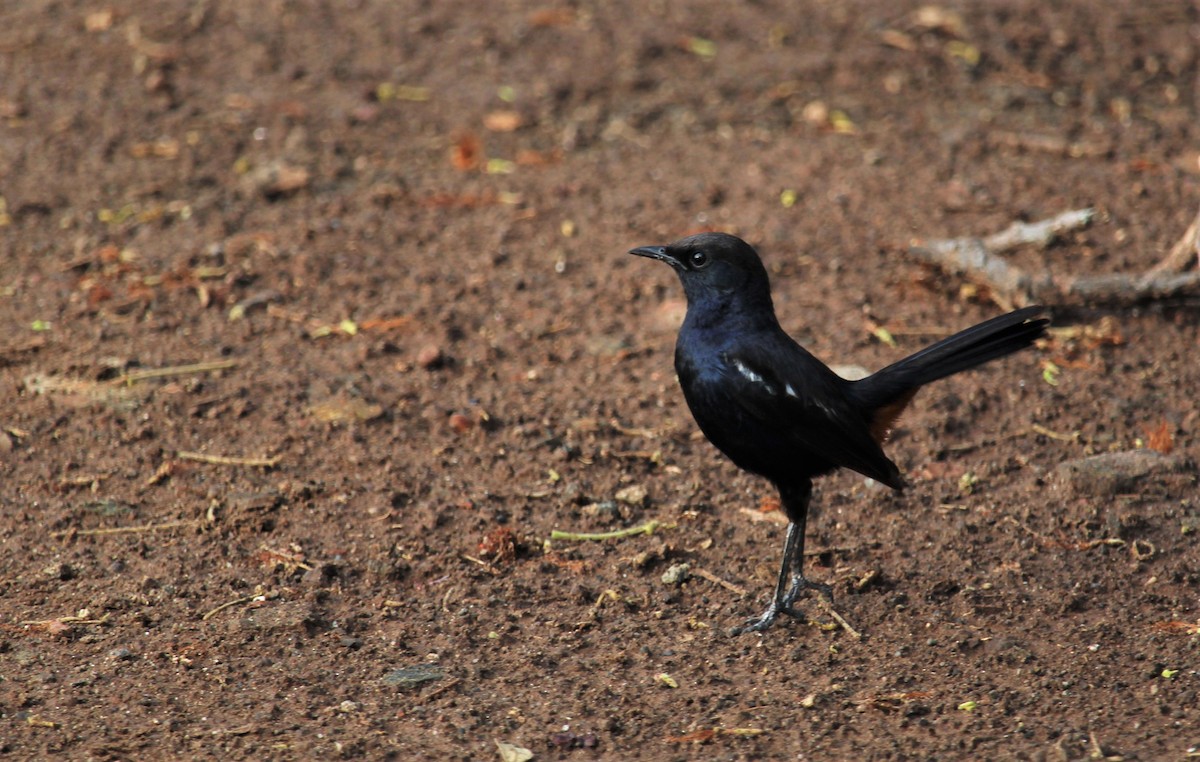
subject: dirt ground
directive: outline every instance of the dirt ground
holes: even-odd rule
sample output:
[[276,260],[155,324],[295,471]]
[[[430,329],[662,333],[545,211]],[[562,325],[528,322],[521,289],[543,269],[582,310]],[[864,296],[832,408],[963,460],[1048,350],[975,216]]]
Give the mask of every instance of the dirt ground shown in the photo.
[[[0,16],[0,550],[0,750],[13,759],[330,758],[535,759],[1184,759],[1200,747],[1200,507],[1195,496],[1200,334],[1196,300],[1118,308],[1057,307],[1055,325],[1092,329],[926,389],[888,447],[915,486],[899,496],[845,473],[820,480],[809,538],[811,577],[832,582],[857,640],[808,600],[814,623],[789,621],[762,635],[728,636],[727,629],[765,606],[783,538],[769,485],[739,472],[697,435],[670,367],[683,294],[668,269],[624,252],[708,228],[739,233],[764,253],[783,325],[825,361],[877,368],[931,340],[1001,311],[986,291],[917,263],[906,251],[913,239],[982,234],[1085,206],[1098,210],[1093,225],[1018,259],[1062,274],[1142,271],[1181,237],[1200,205],[1200,6],[1185,1],[925,4],[904,0],[718,3],[45,2],[5,3]],[[1135,480],[1062,473],[1061,463],[1142,447],[1172,451],[1172,468]],[[601,540],[550,540],[552,531],[606,533],[655,521],[655,532]],[[692,576],[674,585],[662,576],[684,562]]]

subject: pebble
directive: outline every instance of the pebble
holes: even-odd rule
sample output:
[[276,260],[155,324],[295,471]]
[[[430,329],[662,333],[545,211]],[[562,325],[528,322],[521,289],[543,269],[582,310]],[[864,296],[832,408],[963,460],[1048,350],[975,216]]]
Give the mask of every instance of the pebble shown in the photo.
[[1165,455],[1152,450],[1139,449],[1098,455],[1066,461],[1055,468],[1054,477],[1059,487],[1075,497],[1093,497],[1104,498],[1137,492],[1152,483],[1157,487],[1156,492],[1161,492],[1164,487],[1173,494],[1184,494],[1186,490],[1194,489],[1196,465],[1181,454]]
[[690,575],[690,564],[685,563],[671,565],[661,577],[662,582],[667,585],[679,585],[686,581]]
[[641,507],[646,503],[648,495],[646,488],[640,485],[631,485],[615,492],[616,501],[637,507]]
[[66,563],[56,563],[48,566],[43,569],[43,573],[49,577],[55,578],[61,581],[68,581],[74,578],[76,575],[75,569],[70,565]]
[[394,669],[382,678],[383,684],[404,689],[415,687],[423,683],[442,679],[445,673],[439,665],[426,663]]
[[419,350],[416,357],[416,361],[419,366],[426,369],[433,369],[441,366],[444,361],[444,356],[440,347],[435,344],[427,344]]
[[614,501],[599,501],[601,502],[590,503],[584,506],[580,509],[581,513],[587,516],[597,517],[606,520],[612,520],[620,516],[620,512],[617,505]]
[[463,434],[471,430],[474,426],[474,421],[467,416],[460,413],[454,413],[449,416],[448,422],[451,429],[460,434]]

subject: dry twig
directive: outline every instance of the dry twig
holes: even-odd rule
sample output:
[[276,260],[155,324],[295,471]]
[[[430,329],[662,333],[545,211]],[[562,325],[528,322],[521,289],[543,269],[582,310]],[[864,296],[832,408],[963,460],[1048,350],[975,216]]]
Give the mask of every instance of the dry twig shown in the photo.
[[152,532],[161,530],[197,526],[203,524],[205,520],[193,519],[173,521],[156,524],[96,529],[73,529],[58,531],[51,534],[55,537],[61,537],[69,535],[76,536],[93,536],[140,533]]
[[747,590],[736,584],[723,579],[708,571],[702,568],[692,568],[690,573],[707,580],[724,588],[735,594],[742,596],[746,595]]
[[144,369],[129,371],[114,379],[113,384],[131,384],[145,380],[218,371],[232,368],[238,366],[238,360],[226,360],[197,363],[193,364]]
[[279,464],[283,458],[279,456],[268,458],[253,458],[234,456],[221,456],[189,451],[177,451],[177,458],[219,465],[228,465],[271,468]]
[[983,238],[971,237],[937,240],[911,246],[908,252],[921,260],[988,286],[997,302],[1007,308],[1037,303],[1054,304],[1069,303],[1124,305],[1200,293],[1200,271],[1183,272],[1200,258],[1200,215],[1166,256],[1154,266],[1141,273],[1119,273],[1100,275],[1056,275],[1050,272],[1030,273],[1008,262],[1000,254],[1023,245],[1033,245],[1045,248],[1060,234],[1088,226],[1094,217],[1094,209],[1082,209],[1066,212],[1036,223],[1014,223],[999,233]]
[[862,634],[850,625],[833,606],[832,603],[823,596],[817,596],[817,600],[819,604],[850,636],[857,640],[862,640]]

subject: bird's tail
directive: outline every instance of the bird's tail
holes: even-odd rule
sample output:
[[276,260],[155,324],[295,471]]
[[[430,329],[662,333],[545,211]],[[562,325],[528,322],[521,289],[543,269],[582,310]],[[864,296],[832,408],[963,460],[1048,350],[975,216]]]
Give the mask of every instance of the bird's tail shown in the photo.
[[1027,347],[1044,334],[1049,321],[1041,316],[1043,307],[1031,306],[997,317],[961,331],[854,383],[852,392],[865,409],[876,411],[871,429],[881,441],[896,418],[922,385],[970,369]]

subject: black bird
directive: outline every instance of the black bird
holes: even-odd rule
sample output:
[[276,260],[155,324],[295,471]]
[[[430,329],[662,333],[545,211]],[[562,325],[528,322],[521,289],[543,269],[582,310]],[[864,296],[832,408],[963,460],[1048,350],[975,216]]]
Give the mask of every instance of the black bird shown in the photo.
[[666,262],[679,274],[689,303],[675,349],[675,367],[687,404],[704,435],[740,468],[767,478],[777,487],[788,522],[781,569],[771,604],[763,614],[733,632],[766,631],[781,614],[800,616],[792,605],[802,591],[812,588],[832,600],[832,588],[806,579],[802,572],[805,529],[813,478],[844,466],[899,491],[906,485],[898,469],[880,448],[893,424],[923,385],[1028,347],[1043,334],[1048,323],[1039,307],[1026,307],[968,328],[856,382],[842,379],[785,333],[774,312],[767,272],[754,249],[736,236],[703,232],[664,246],[639,247],[629,253]]

